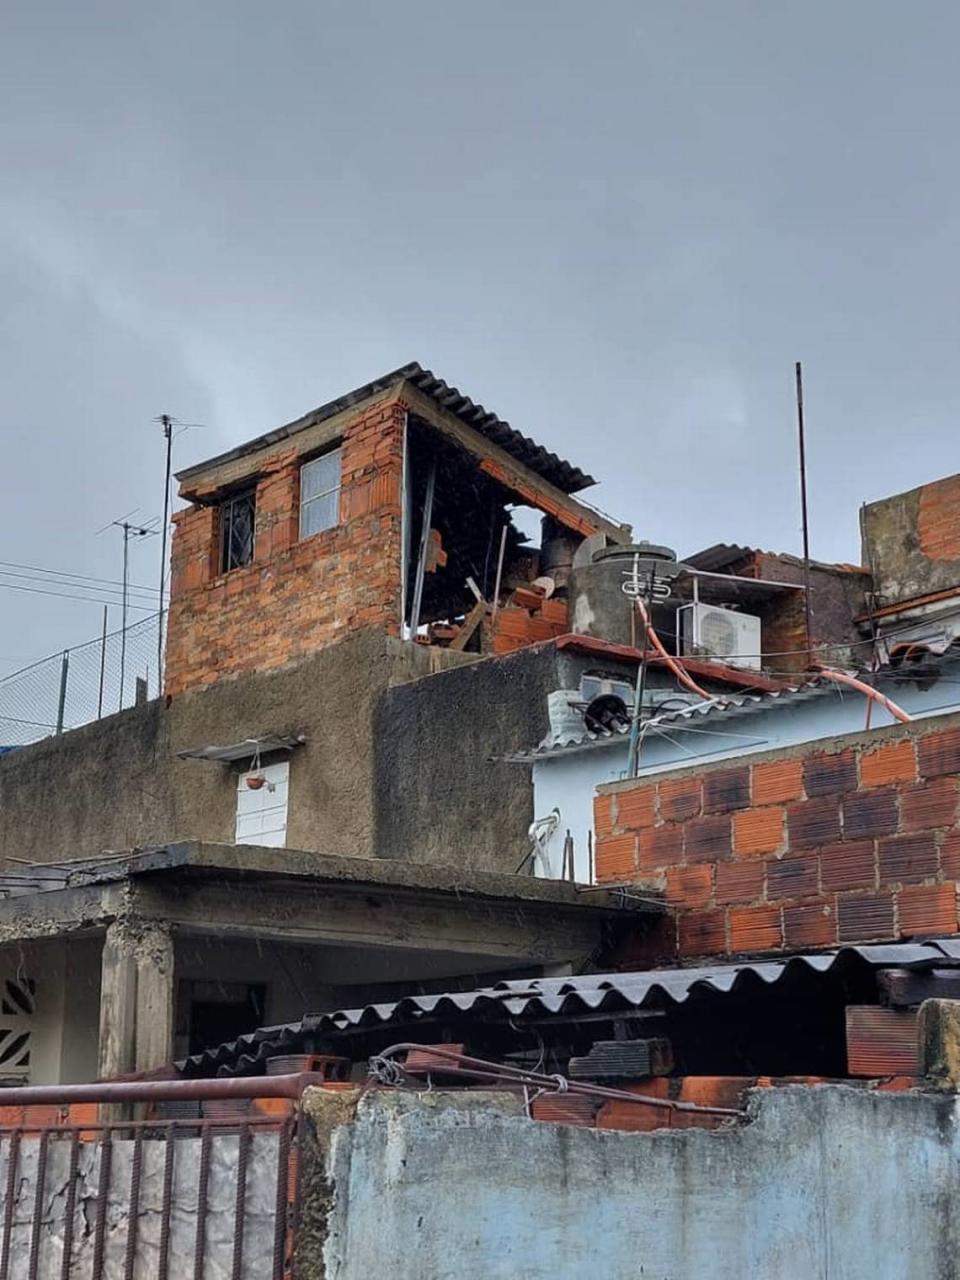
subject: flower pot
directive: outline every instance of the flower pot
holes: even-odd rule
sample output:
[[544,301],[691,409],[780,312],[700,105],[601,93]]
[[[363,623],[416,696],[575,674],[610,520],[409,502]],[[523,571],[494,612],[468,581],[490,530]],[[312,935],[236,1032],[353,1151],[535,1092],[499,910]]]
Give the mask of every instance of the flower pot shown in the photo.
[[265,785],[266,779],[262,774],[250,775],[246,780],[247,787],[252,790],[259,790]]

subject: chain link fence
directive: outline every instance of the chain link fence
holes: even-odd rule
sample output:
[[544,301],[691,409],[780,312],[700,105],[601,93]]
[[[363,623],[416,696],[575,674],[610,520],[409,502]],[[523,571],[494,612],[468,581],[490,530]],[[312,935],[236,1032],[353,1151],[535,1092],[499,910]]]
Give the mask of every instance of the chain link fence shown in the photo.
[[163,684],[158,655],[164,614],[157,613],[118,631],[51,656],[0,679],[0,750],[32,743],[53,734],[75,728],[159,695]]

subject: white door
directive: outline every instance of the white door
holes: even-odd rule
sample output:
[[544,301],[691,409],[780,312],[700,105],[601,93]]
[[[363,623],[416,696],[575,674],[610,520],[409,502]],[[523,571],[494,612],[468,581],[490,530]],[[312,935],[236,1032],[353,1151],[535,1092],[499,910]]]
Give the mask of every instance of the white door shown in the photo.
[[[240,774],[238,779],[235,842],[239,844],[285,847],[288,800],[289,762],[266,766]],[[250,788],[247,780],[264,778],[263,786]]]

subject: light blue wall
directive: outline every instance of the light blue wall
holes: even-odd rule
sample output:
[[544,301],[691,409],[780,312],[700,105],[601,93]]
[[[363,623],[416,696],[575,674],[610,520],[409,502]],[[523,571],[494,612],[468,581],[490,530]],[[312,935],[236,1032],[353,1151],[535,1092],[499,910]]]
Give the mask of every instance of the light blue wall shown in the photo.
[[725,1131],[607,1132],[542,1123],[497,1110],[515,1101],[447,1094],[367,1093],[354,1122],[334,1130],[329,1168],[333,1197],[325,1249],[326,1275],[337,1280],[367,1280],[378,1275],[418,1280],[848,1280],[938,1280],[957,1276],[960,1256],[960,1134],[956,1098],[917,1094],[879,1094],[841,1086],[795,1087],[757,1094],[754,1122]]
[[[651,776],[667,770],[821,740],[865,730],[867,699],[851,689],[800,702],[768,705],[771,709],[719,719],[665,724],[659,733],[650,733],[643,741],[639,777]],[[625,741],[542,759],[533,764],[534,812],[538,819],[559,808],[560,823],[547,845],[551,875],[560,876],[564,835],[567,829],[573,834],[577,880],[587,881],[588,840],[593,830],[593,798],[598,785],[627,777],[628,749]],[[908,714],[919,718],[960,711],[960,664],[951,664],[933,687],[922,691],[914,684],[891,683],[890,690],[884,689]],[[880,728],[896,723],[890,713],[874,703],[870,726]]]

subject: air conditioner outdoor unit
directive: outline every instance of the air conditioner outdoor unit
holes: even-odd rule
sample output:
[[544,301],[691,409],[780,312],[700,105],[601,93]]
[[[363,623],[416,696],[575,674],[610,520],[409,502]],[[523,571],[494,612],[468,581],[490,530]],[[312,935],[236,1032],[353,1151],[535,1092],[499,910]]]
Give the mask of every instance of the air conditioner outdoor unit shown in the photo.
[[759,617],[703,603],[691,603],[677,609],[677,627],[684,655],[720,660],[731,666],[753,670],[761,670],[761,625]]

